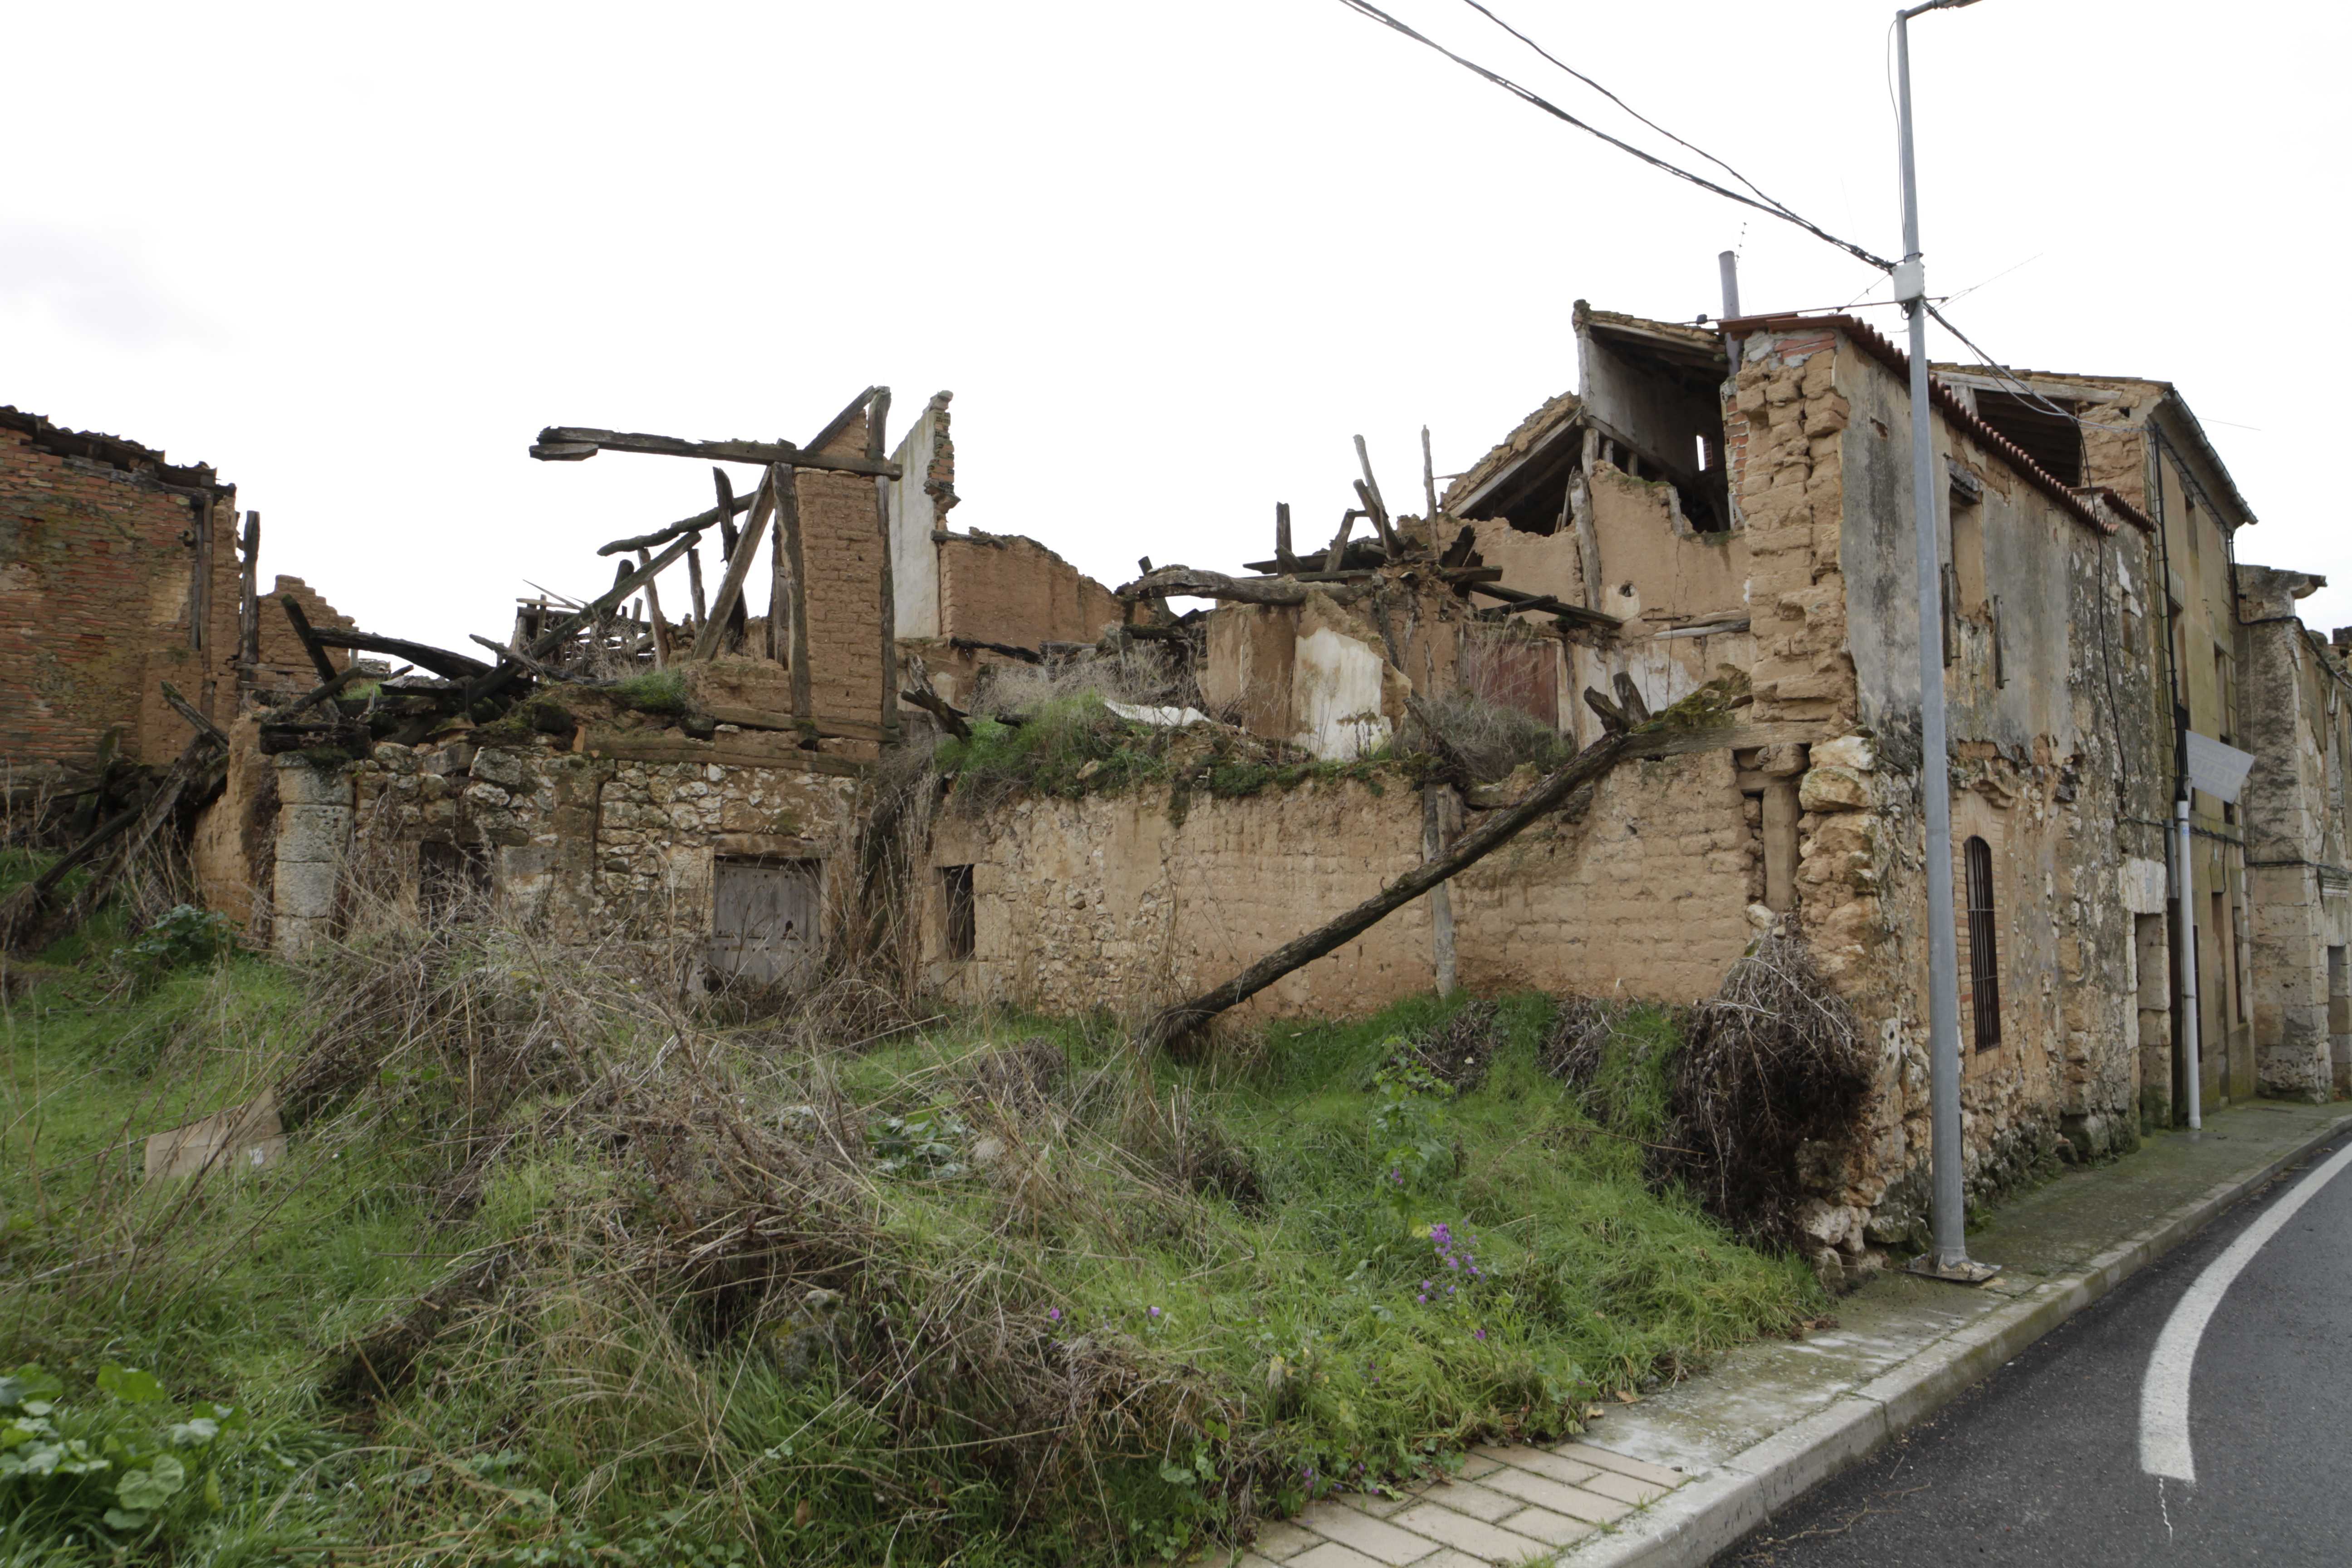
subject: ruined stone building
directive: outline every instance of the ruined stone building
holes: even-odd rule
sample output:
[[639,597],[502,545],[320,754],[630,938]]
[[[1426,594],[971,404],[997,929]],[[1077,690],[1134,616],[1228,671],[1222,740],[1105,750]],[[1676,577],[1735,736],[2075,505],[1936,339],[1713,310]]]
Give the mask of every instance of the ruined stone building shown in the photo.
[[[478,658],[350,632],[339,643],[404,658],[427,672],[310,718],[283,705],[313,647],[296,630],[290,677],[250,681],[228,786],[207,817],[217,879],[245,885],[254,929],[289,954],[379,906],[430,912],[485,898],[559,941],[685,942],[719,980],[801,982],[841,953],[894,940],[925,990],[952,1002],[1137,1016],[1215,984],[1375,895],[1517,806],[1546,765],[1677,703],[1707,718],[1685,744],[1657,738],[1485,858],[1249,995],[1238,1016],[1362,1013],[1430,988],[1522,989],[1684,1004],[1711,994],[1761,931],[1801,937],[1879,1047],[1873,1109],[1845,1145],[1808,1152],[1815,1237],[1850,1255],[1906,1237],[1924,1210],[1927,1118],[1919,703],[1906,357],[1869,324],[1843,315],[1757,316],[1702,329],[1579,308],[1574,390],[1549,400],[1413,515],[1392,515],[1369,467],[1335,538],[1300,544],[1284,510],[1271,556],[1241,574],[1164,566],[1113,592],[1030,540],[960,529],[947,395],[887,443],[887,391],[871,388],[810,442],[705,442],[558,426],[532,452],[555,461],[627,452],[759,466],[759,489],[638,539],[614,541],[614,587],[589,604],[533,606],[506,647]],[[2238,563],[2236,535],[2254,519],[2177,390],[2155,380],[1937,369],[1934,390],[1969,1172],[1981,1193],[2057,1149],[2097,1156],[2176,1121],[2188,1086],[2178,935],[2193,910],[2203,1099],[2333,1093],[2352,1066],[2347,648],[2305,630],[2292,607],[2318,578]],[[1053,787],[982,794],[904,766],[940,736],[1029,722],[997,693],[1142,657],[1180,672],[1181,691],[1110,705],[1160,761],[1130,776],[1097,759]],[[2170,836],[2187,738],[2252,757],[2240,797],[2195,793],[2188,866]]]

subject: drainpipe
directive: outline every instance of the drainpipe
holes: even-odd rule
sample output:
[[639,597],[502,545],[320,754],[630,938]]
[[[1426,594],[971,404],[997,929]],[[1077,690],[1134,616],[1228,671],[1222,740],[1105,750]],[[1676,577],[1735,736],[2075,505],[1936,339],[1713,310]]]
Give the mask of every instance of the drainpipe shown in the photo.
[[2184,786],[2176,803],[2178,893],[2181,917],[2177,926],[2180,932],[2180,982],[2185,1017],[2182,1046],[2187,1065],[2188,1125],[2194,1131],[2201,1129],[2201,1063],[2200,1058],[2200,1006],[2196,963],[2196,925],[2189,794]]

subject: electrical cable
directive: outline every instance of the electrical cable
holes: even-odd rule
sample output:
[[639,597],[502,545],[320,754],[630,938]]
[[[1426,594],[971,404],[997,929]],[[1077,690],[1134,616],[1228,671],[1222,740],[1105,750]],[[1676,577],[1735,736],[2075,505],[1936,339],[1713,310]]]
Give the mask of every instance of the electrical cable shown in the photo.
[[1680,137],[1637,110],[1601,83],[1556,57],[1479,0],[1463,0],[1465,4],[1516,38],[1545,60],[1595,90],[1641,123],[1727,173],[1771,208],[1792,220],[1802,221],[1792,208],[1761,190],[1753,181],[1723,160]]
[[1892,271],[1895,263],[1830,232],[1792,211],[1738,192],[1647,152],[1582,120],[1522,85],[1445,47],[1368,0],[1339,0],[1340,4],[1425,47],[1536,108],[1656,168],[1721,196],[1787,222],[1884,271]]

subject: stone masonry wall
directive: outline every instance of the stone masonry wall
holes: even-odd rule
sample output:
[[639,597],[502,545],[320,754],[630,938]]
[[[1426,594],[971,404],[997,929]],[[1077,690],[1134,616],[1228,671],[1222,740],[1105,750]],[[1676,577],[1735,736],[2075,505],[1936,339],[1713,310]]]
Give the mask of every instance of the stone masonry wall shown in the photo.
[[838,861],[850,843],[859,784],[856,777],[790,766],[743,766],[707,761],[609,759],[575,752],[474,746],[461,742],[412,750],[386,744],[353,768],[359,827],[353,867],[397,908],[414,914],[419,902],[420,845],[436,842],[469,847],[485,857],[494,900],[505,913],[563,942],[699,937],[711,929],[713,868],[719,857]]
[[[186,727],[162,703],[155,682],[167,679],[218,721],[233,711],[238,594],[234,489],[215,483],[207,468],[169,468],[160,454],[108,437],[83,437],[9,409],[0,424],[0,759],[88,763],[108,728],[121,725],[121,754],[149,764],[169,762],[189,738]],[[209,612],[198,648],[191,638],[194,525],[206,495],[212,499]]]
[[[2100,1155],[2137,1142],[2142,1083],[2136,920],[2162,910],[2161,827],[2168,754],[2150,721],[2155,650],[2145,644],[2149,541],[2136,530],[2093,527],[1939,416],[1936,461],[1973,475],[1981,500],[1938,503],[1945,560],[1954,548],[1945,506],[1971,505],[1983,543],[1986,603],[1953,607],[1954,643],[1945,671],[1951,758],[1956,927],[1966,932],[1965,841],[1984,837],[1991,857],[1999,1038],[1977,1037],[1968,946],[1961,948],[1964,1168],[1972,1202],[1996,1194],[2055,1151]],[[1809,1220],[1819,1242],[1848,1250],[1914,1240],[1926,1213],[1927,1163],[1927,968],[1915,552],[1911,542],[1906,395],[1901,374],[1839,332],[1804,328],[1751,337],[1736,387],[1735,481],[1748,527],[1765,531],[1753,548],[1758,718],[1815,718],[1846,732],[1802,749],[1794,920],[1879,1048],[1878,1086],[1864,1126],[1847,1148],[1812,1152],[1809,1179],[1826,1196]]]

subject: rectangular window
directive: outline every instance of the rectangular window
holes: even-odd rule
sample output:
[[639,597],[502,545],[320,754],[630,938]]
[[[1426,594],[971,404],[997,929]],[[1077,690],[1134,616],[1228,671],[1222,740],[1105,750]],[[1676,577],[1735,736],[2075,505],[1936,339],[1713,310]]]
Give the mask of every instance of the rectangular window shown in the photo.
[[1982,1050],[2000,1044],[2000,1030],[1996,919],[1994,907],[1992,858],[1986,839],[1973,836],[1967,839],[1964,851],[1970,994],[1974,1047]]
[[972,866],[963,865],[940,868],[944,921],[944,951],[949,961],[961,961],[972,958],[976,951],[976,911]]

